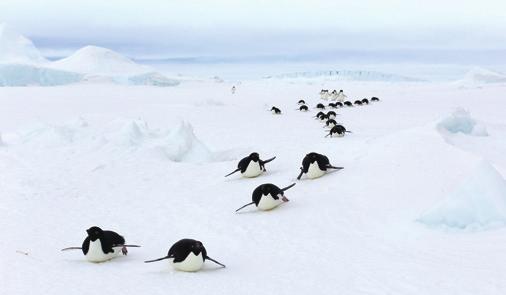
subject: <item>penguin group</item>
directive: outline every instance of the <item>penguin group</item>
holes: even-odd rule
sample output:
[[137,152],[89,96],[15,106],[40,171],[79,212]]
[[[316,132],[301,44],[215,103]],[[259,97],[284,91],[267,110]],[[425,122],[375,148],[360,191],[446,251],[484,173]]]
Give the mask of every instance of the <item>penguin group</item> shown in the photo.
[[[107,261],[119,256],[128,254],[128,248],[137,248],[141,245],[128,244],[123,236],[113,231],[104,230],[97,226],[93,226],[86,230],[87,235],[82,243],[81,247],[70,247],[62,249],[62,251],[73,250],[81,250],[86,259],[90,262],[98,263]],[[195,272],[201,270],[206,260],[225,268],[224,264],[208,256],[207,251],[202,242],[194,239],[184,238],[172,244],[166,255],[159,258],[143,261],[147,263],[168,260],[174,269],[187,272]],[[380,98],[374,97],[368,99],[356,100],[353,104],[349,101],[345,100],[347,97],[342,90],[329,92],[323,88],[320,92],[320,97],[325,100],[331,99],[335,101],[328,104],[319,103],[315,106],[319,111],[314,118],[325,123],[325,128],[329,128],[328,133],[325,137],[343,136],[347,133],[352,133],[336,121],[338,114],[331,110],[325,112],[326,108],[338,109],[346,106],[351,107],[355,105],[366,105],[372,102],[378,102]],[[284,195],[286,191],[294,187],[295,183],[281,188],[271,183],[264,183],[254,189],[251,196],[251,201],[234,211],[238,212],[247,207],[253,205],[260,211],[270,211],[290,200]],[[303,157],[297,180],[301,180],[303,176],[309,179],[317,179],[330,172],[344,169],[345,167],[333,166],[327,156],[312,151]],[[235,170],[224,176],[227,177],[239,172],[243,178],[256,178],[266,172],[266,164],[276,160],[275,156],[265,160],[261,159],[259,153],[253,152],[239,161]],[[305,100],[301,99],[298,101],[299,111],[306,112],[310,109]],[[270,109],[273,114],[281,114],[281,110],[274,106]],[[234,86],[232,92],[236,92]]]

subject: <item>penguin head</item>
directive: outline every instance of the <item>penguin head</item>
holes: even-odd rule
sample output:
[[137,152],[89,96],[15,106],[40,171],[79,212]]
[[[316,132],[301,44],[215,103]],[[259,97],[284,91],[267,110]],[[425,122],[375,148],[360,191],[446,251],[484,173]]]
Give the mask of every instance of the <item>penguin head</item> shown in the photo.
[[96,226],[93,226],[86,230],[91,241],[94,241],[98,239],[103,236],[103,230],[100,228]]
[[342,89],[338,92],[342,93],[344,91]]
[[196,255],[200,255],[199,254],[205,251],[205,249],[202,243],[202,242],[195,240],[194,241],[190,246],[190,250]]
[[255,152],[251,153],[249,156],[250,160],[252,160],[256,162],[260,161],[259,160],[259,154]]

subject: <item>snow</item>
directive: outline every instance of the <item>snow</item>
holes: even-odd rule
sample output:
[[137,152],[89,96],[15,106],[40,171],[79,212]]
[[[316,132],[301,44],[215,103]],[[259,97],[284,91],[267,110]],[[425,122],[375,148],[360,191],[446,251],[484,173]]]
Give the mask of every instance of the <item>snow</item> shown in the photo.
[[462,108],[458,108],[448,117],[445,118],[438,123],[437,127],[442,133],[446,134],[451,133],[449,134],[462,133],[467,135],[478,136],[488,136],[486,128],[483,124],[478,123],[475,119],[472,118],[469,112]]
[[476,67],[467,72],[464,78],[459,82],[463,85],[476,85],[494,83],[506,83],[506,74],[505,74],[487,69],[478,67]]
[[470,229],[481,230],[496,226],[504,226],[506,223],[506,183],[504,179],[493,167],[490,163],[483,161],[474,170],[471,175],[441,202],[420,217],[419,221],[427,225],[434,227],[444,227],[460,229]]
[[6,24],[4,23],[0,23],[0,63],[12,63],[35,64],[48,62],[30,40],[18,33]]
[[86,73],[108,75],[122,75],[125,73],[131,74],[136,73],[138,74],[152,71],[149,67],[138,64],[126,57],[109,49],[95,46],[85,46],[70,56],[52,63],[52,66],[59,69],[81,73]]
[[[504,204],[506,129],[503,88],[498,85],[462,89],[453,84],[329,81],[316,85],[274,79],[242,82],[233,96],[230,91],[233,83],[208,81],[188,82],[169,88],[92,83],[55,87],[5,87],[0,90],[0,129],[5,145],[0,148],[0,230],[2,234],[0,268],[0,294],[68,294],[106,293],[111,294],[187,294],[284,294],[503,294],[506,287]],[[301,96],[312,106],[317,103],[320,88],[342,89],[352,97],[381,97],[380,102],[361,107],[338,109],[339,119],[352,133],[342,138],[326,138],[322,124],[314,119],[315,110],[304,113],[295,110]],[[88,263],[81,252],[59,252],[62,247],[81,245],[86,229],[93,225],[120,232],[129,243],[143,245],[129,250],[129,254],[101,264]],[[200,273],[181,273],[164,263],[143,264],[144,260],[164,256],[171,245],[183,237],[202,240],[210,256],[227,265],[225,270],[207,262]],[[264,182],[284,187],[294,182],[298,184],[285,194],[291,201],[269,212],[254,210],[235,215],[234,210],[250,201],[253,189]],[[337,173],[328,173],[319,179],[295,181],[303,156],[312,151],[327,155],[333,165],[346,167]],[[461,132],[444,134],[435,126],[459,107],[473,114],[463,116],[466,127],[470,118],[487,127],[488,136],[470,136]],[[236,168],[238,160],[255,150],[264,158],[277,157],[260,177],[249,179],[223,176]],[[442,218],[460,227],[440,231]],[[275,117],[268,111],[273,104],[281,108],[284,114]],[[430,215],[434,225],[428,226],[419,220]]]

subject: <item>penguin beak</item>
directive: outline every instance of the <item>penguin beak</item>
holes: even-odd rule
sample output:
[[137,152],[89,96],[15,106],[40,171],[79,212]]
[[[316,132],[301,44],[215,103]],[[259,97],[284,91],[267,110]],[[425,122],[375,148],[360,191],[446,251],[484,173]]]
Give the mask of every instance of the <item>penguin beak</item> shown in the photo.
[[282,196],[281,199],[283,202],[287,202],[290,200],[284,196]]

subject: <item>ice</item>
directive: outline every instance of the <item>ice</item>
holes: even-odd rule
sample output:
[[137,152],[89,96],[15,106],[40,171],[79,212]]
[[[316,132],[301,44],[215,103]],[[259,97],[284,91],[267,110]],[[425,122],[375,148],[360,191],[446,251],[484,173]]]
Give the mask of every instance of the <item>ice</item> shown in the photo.
[[12,29],[5,23],[0,23],[0,63],[12,63],[35,64],[48,62],[46,60],[32,42],[32,41],[21,35]]
[[55,86],[76,83],[82,80],[83,76],[82,74],[42,67],[34,65],[22,64],[0,64],[0,86]]
[[491,164],[483,160],[476,168],[471,175],[464,180],[459,186],[442,201],[422,215],[418,220],[419,221],[431,227],[446,227],[456,229],[483,230],[493,227],[506,225],[506,183],[504,179]]
[[289,80],[294,79],[298,80],[303,79],[316,80],[337,81],[394,81],[398,82],[401,81],[408,82],[423,81],[423,80],[416,78],[398,75],[372,71],[348,70],[332,70],[328,71],[302,72],[288,73],[264,77],[267,79],[287,79]]
[[490,83],[506,83],[506,74],[494,71],[488,69],[476,67],[467,72],[463,80],[459,82],[463,85],[489,84]]
[[147,73],[133,76],[129,76],[127,84],[134,85],[146,85],[157,86],[162,87],[175,86],[179,84],[178,80],[168,78],[156,72],[149,72],[151,73]]
[[470,113],[464,109],[458,108],[448,117],[443,120],[437,124],[437,128],[443,133],[447,134],[448,133],[453,134],[458,133],[462,133],[467,135],[478,136],[489,136],[486,127],[482,124],[478,123],[475,119],[472,118]]

